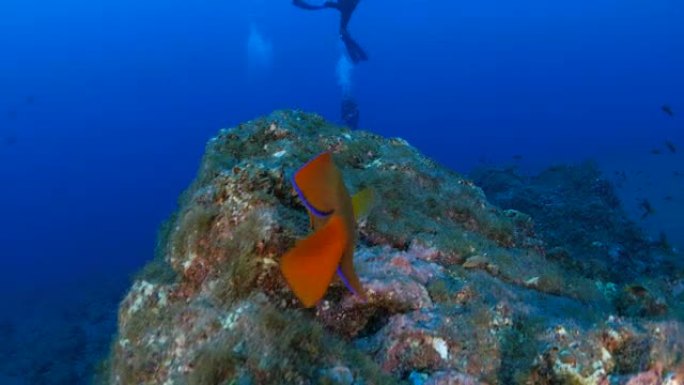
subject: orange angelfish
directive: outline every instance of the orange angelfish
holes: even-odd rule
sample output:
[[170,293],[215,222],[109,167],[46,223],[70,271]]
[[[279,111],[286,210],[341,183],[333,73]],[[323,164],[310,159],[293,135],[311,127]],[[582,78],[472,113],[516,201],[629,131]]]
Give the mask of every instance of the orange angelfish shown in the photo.
[[294,187],[309,213],[313,233],[305,239],[300,240],[281,259],[280,266],[283,274],[290,287],[306,308],[313,306],[323,297],[336,272],[348,288],[353,293],[365,298],[363,288],[355,271],[353,263],[353,257],[356,240],[356,221],[369,211],[373,198],[372,190],[364,189],[352,198],[346,188],[340,172],[335,165],[329,152],[324,152],[307,163],[296,172],[293,178]]

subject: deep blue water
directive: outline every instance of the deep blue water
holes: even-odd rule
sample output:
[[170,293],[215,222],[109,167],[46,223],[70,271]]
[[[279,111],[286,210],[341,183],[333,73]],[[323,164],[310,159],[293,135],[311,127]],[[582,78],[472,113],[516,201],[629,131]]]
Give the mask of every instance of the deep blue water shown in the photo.
[[[3,0],[0,6],[0,238],[3,267],[2,292],[15,299],[22,293],[48,293],[75,280],[132,273],[152,256],[157,226],[174,208],[177,197],[193,178],[206,141],[218,130],[281,108],[302,108],[339,122],[340,86],[336,70],[342,51],[337,32],[338,15],[335,11],[307,12],[293,7],[288,0],[139,0]],[[361,127],[383,135],[402,137],[442,163],[464,173],[481,163],[508,164],[513,155],[522,155],[521,167],[531,172],[553,163],[596,157],[610,175],[614,170],[642,171],[624,194],[626,208],[636,212],[635,200],[645,197],[657,202],[666,193],[675,199],[644,224],[650,232],[666,229],[674,243],[684,246],[684,180],[672,178],[672,171],[684,169],[684,3],[678,0],[469,1],[362,0],[349,29],[371,58],[352,69],[348,84],[361,109]],[[681,153],[655,156],[649,152],[669,140],[681,146]],[[666,102],[676,114],[671,118],[660,110]]]

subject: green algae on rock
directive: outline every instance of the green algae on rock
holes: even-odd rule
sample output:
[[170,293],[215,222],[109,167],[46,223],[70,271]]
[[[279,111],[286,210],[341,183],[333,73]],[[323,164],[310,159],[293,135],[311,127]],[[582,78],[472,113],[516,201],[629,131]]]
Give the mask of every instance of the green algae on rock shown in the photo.
[[[224,130],[209,142],[196,179],[180,199],[178,210],[161,233],[157,259],[139,275],[119,308],[119,327],[103,381],[112,384],[386,384],[422,381],[426,384],[469,383],[541,383],[545,384],[602,383],[611,375],[626,376],[649,370],[653,361],[660,363],[663,377],[680,365],[682,344],[678,331],[682,321],[616,318],[611,296],[596,281],[546,257],[543,240],[534,233],[534,218],[515,210],[502,210],[488,202],[481,189],[457,173],[444,168],[425,157],[401,139],[388,139],[331,125],[318,116],[295,111],[282,111]],[[335,281],[322,301],[313,309],[302,309],[279,273],[279,257],[309,231],[306,213],[293,190],[290,177],[305,161],[324,151],[331,151],[351,192],[372,186],[379,202],[361,226],[354,264],[368,295],[367,302],[349,294],[341,282]]]

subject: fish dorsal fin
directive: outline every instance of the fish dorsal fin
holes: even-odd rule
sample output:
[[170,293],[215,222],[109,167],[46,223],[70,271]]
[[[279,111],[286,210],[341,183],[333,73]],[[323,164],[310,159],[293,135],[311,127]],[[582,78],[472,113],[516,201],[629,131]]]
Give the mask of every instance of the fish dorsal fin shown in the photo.
[[352,203],[353,207],[354,217],[357,221],[363,220],[367,216],[371,209],[373,205],[374,199],[374,191],[370,188],[366,188],[356,193],[352,198]]
[[316,304],[325,294],[339,264],[343,254],[349,243],[350,238],[342,216],[332,215],[325,225],[308,237],[297,242],[295,246],[282,257],[280,264],[283,275],[293,291],[306,308]]
[[297,171],[294,176],[294,186],[307,209],[319,217],[326,216],[332,213],[336,205],[338,186],[341,181],[341,176],[339,171],[333,162],[330,152],[324,152],[308,162]]

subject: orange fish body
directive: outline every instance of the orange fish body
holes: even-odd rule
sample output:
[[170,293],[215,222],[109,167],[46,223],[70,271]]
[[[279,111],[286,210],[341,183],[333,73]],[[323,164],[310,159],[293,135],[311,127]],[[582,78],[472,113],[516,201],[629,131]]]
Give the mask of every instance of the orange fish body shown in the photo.
[[329,152],[325,152],[308,162],[294,174],[293,184],[309,213],[313,232],[310,236],[300,241],[281,258],[281,270],[286,280],[295,294],[307,308],[315,305],[324,295],[336,272],[352,292],[364,298],[363,288],[354,268],[353,259],[357,232],[356,219],[370,208],[372,195],[368,189],[352,198],[345,186],[340,172],[335,165]]

